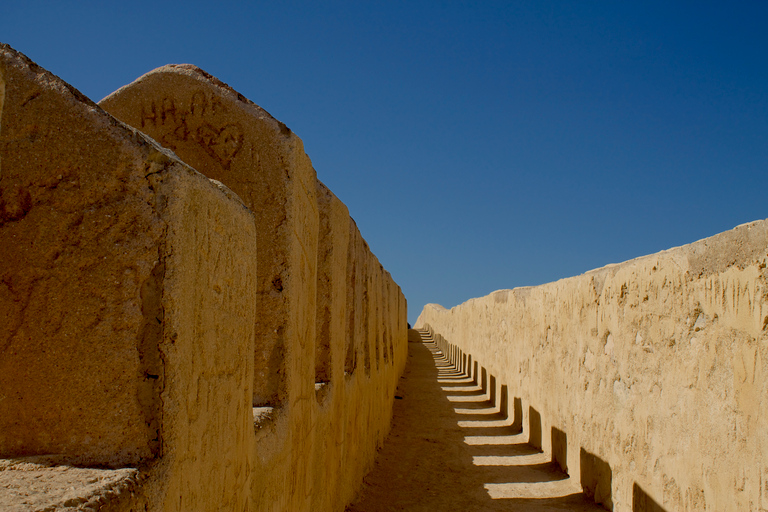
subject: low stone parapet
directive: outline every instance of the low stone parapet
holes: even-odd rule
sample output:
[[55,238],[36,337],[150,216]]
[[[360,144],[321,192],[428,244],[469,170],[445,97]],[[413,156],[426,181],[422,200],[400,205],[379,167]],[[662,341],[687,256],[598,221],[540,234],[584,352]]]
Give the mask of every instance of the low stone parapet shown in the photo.
[[768,221],[756,221],[698,242],[540,286],[498,291],[447,310],[439,305],[426,305],[415,327],[429,328],[455,362],[467,354],[509,391],[509,411],[516,410],[516,423],[527,431],[530,439],[581,481],[584,492],[616,512],[643,510],[691,511],[706,510],[732,511],[768,509],[768,431],[765,427],[768,393]]

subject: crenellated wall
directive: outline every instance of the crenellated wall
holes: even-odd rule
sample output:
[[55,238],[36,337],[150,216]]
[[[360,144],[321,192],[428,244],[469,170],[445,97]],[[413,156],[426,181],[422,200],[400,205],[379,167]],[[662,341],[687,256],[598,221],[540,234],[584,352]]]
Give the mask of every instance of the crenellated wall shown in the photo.
[[[339,511],[352,500],[389,428],[395,388],[407,356],[406,302],[400,289],[370,250],[344,204],[319,181],[300,139],[280,122],[222,82],[192,65],[168,66],[154,70],[96,104],[7,45],[0,45],[0,488],[0,509],[136,511],[238,510]],[[768,221],[758,221],[695,243],[537,287],[502,290],[451,309],[426,305],[415,327],[428,328],[453,359],[488,376],[483,379],[530,438],[581,483],[586,493],[613,511],[768,510]]]
[[610,510],[723,511],[768,510],[768,229],[768,221],[756,221],[698,242],[540,286],[498,291],[447,310],[439,305],[426,305],[415,327],[429,329],[456,360],[469,356],[508,390],[509,410],[517,410],[516,423],[529,433],[529,438],[580,480],[586,493]]
[[[191,65],[160,68],[104,99],[99,106],[7,46],[0,46],[0,283],[0,458],[7,458],[0,480],[12,477],[20,490],[38,474],[78,476],[79,466],[138,469],[95,490],[84,484],[73,495],[47,490],[53,510],[82,503],[114,510],[342,510],[359,486],[389,428],[394,389],[405,362],[407,347],[406,303],[400,289],[370,251],[344,205],[317,178],[299,138],[277,120],[221,82]],[[24,493],[0,499],[0,508],[35,501]]]

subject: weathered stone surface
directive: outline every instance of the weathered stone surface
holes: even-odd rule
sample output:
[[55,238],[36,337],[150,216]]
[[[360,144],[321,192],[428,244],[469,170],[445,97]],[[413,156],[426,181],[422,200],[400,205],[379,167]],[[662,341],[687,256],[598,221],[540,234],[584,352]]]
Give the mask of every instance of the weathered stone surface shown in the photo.
[[256,315],[256,268],[252,254],[257,249],[253,217],[232,192],[194,172],[195,181],[173,174],[163,178],[168,186],[165,197],[168,221],[162,303],[164,314],[161,352],[164,366],[165,387],[161,395],[163,420],[161,458],[147,484],[147,493],[161,495],[163,510],[247,510],[250,504],[248,489],[253,437],[251,397],[252,391],[254,332],[253,319]]
[[113,115],[143,131],[170,148],[198,170],[233,189],[257,215],[258,257],[256,340],[253,401],[256,433],[251,480],[254,510],[338,510],[352,498],[388,430],[395,386],[404,365],[407,347],[405,300],[401,291],[368,248],[344,205],[317,178],[299,138],[260,108],[218,80],[195,67],[185,65],[160,67],[104,99],[100,104]]
[[[173,149],[175,154],[106,113],[68,85],[4,45],[0,49],[0,335],[0,467],[0,506],[13,510],[87,508],[119,512],[131,510],[340,510],[352,499],[388,430],[395,387],[406,358],[406,302],[399,288],[370,251],[343,204],[317,179],[300,140],[271,116],[216,79],[191,66],[169,66],[149,74],[102,101],[103,106]],[[103,470],[84,467],[91,465],[122,469]],[[177,154],[207,177],[177,159]]]
[[199,174],[146,136],[112,118],[80,93],[5,45],[0,46],[0,262],[0,452],[2,458],[60,453],[69,465],[138,466],[148,475],[141,492],[151,510],[245,510],[250,504],[251,411],[255,304],[255,228],[253,215],[229,189]]
[[526,417],[521,423],[531,436],[534,415],[541,419],[537,428],[545,452],[553,453],[552,436],[557,431],[556,450],[572,476],[579,476],[586,492],[617,512],[633,510],[633,506],[660,506],[669,511],[732,511],[768,509],[768,431],[765,427],[768,390],[768,221],[757,221],[695,243],[537,287],[501,290],[447,310],[437,305],[426,305],[415,326],[426,327],[477,361],[509,389],[509,398]]
[[0,262],[0,304],[4,327],[0,332],[0,391],[0,454],[7,456],[52,453],[78,453],[86,462],[111,465],[136,464],[158,452],[156,381],[138,377],[146,373],[157,374],[157,337],[145,327],[148,304],[141,290],[158,273],[159,249],[165,228],[148,176],[173,165],[171,157],[101,112],[93,103],[5,46],[0,52],[0,82],[4,87],[0,125]]
[[314,316],[315,300],[318,217],[315,186],[316,175],[299,139],[282,123],[229,87],[196,67],[187,65],[172,65],[156,69],[101,100],[100,105],[114,116],[149,135],[208,177],[222,182],[239,195],[260,220],[257,224],[257,304],[255,365],[253,406],[280,406],[287,398],[286,349],[296,339],[302,346],[312,342],[315,327],[308,319]]
[[7,512],[18,512],[94,510],[117,511],[139,510],[137,505],[147,503],[142,497],[137,497],[134,493],[140,486],[140,472],[134,468],[110,469],[81,468],[68,465],[64,459],[53,457],[29,457],[20,459],[4,460],[0,459],[0,510]]

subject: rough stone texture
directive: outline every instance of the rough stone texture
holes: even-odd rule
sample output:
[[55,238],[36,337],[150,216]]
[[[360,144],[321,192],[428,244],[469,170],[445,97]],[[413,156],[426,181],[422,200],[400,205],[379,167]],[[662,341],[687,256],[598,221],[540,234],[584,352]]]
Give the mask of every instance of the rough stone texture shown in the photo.
[[[255,217],[230,190],[194,171],[152,140],[114,119],[78,92],[4,44],[0,48],[0,262],[0,459],[59,453],[67,466],[139,467],[145,481],[132,504],[115,505],[153,510],[247,510],[252,446],[251,412],[255,305]],[[87,488],[75,494],[87,497]]]
[[29,457],[9,460],[0,460],[0,510],[7,512],[68,511],[81,510],[120,511],[139,510],[138,505],[147,502],[141,497],[134,493],[140,486],[140,472],[134,468],[110,469],[81,468],[68,465],[66,460],[54,457]]
[[156,399],[158,381],[139,377],[145,373],[157,373],[156,341],[145,325],[148,305],[142,295],[143,283],[152,282],[166,226],[155,203],[156,193],[145,175],[173,167],[171,159],[158,148],[105,115],[75,91],[8,48],[1,47],[0,78],[4,92],[0,122],[0,308],[3,328],[0,332],[0,456],[55,453],[76,454],[86,463],[113,465],[136,464],[157,454],[158,413]]
[[509,389],[509,399],[530,438],[538,436],[545,452],[556,453],[593,499],[618,512],[644,507],[674,511],[719,511],[768,510],[768,431],[765,427],[768,393],[768,221],[757,221],[698,242],[541,286],[498,291],[447,310],[437,305],[426,305],[415,327],[429,327],[456,359],[468,353]]
[[163,510],[246,510],[250,502],[248,490],[253,438],[251,398],[253,367],[256,268],[252,255],[256,248],[256,235],[252,215],[228,189],[195,173],[195,181],[174,174],[167,176],[166,215],[174,221],[168,223],[162,308],[165,313],[161,351],[166,385],[161,395],[163,419],[163,450],[147,484],[148,494],[162,496]]
[[407,348],[406,303],[401,291],[368,248],[344,205],[318,180],[299,138],[266,112],[223,83],[194,66],[165,66],[149,73],[102,100],[101,105],[114,116],[151,135],[205,175],[220,181],[236,192],[257,215],[258,258],[256,336],[253,388],[255,446],[251,471],[252,509],[257,510],[313,511],[340,510],[352,499],[388,430],[396,382],[403,369]]
[[194,66],[171,65],[154,70],[102,100],[100,105],[117,118],[149,135],[208,177],[222,182],[235,192],[257,216],[257,295],[256,339],[253,407],[279,406],[287,399],[286,377],[288,373],[286,351],[294,339],[303,347],[313,339],[315,326],[307,320],[314,317],[318,223],[315,173],[299,139],[283,124],[227,86]]

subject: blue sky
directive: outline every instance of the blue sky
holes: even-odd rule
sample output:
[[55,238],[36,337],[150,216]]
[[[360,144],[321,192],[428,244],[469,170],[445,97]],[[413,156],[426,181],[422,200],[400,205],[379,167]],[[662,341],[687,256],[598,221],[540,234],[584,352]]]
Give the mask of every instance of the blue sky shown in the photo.
[[228,2],[222,6],[201,2],[41,2],[32,0],[4,5],[0,23],[0,41],[9,44],[97,101],[155,67],[170,63],[193,63],[220,78],[288,125],[301,138],[319,176],[347,206],[373,251],[401,286],[407,298],[411,323],[429,301],[449,307],[499,289],[544,283],[700,239],[768,215],[768,2],[616,2],[612,1],[424,2]]

